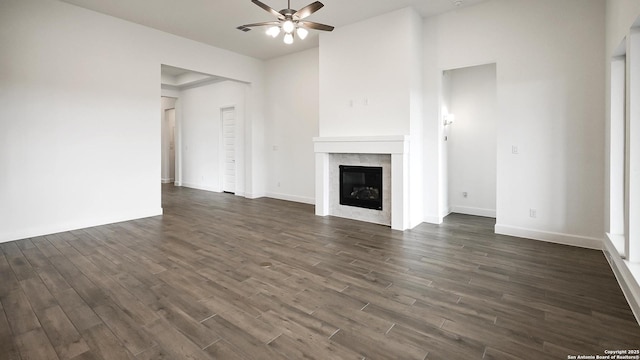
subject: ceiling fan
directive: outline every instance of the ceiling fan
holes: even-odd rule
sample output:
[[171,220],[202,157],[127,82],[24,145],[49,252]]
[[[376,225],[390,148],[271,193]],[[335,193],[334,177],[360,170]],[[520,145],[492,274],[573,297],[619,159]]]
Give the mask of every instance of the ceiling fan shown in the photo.
[[282,30],[284,33],[284,42],[287,44],[292,44],[294,40],[294,33],[302,40],[308,35],[308,29],[326,31],[331,31],[335,28],[332,26],[304,20],[305,18],[319,10],[325,5],[320,2],[316,1],[296,11],[291,9],[290,0],[288,0],[288,4],[287,8],[279,11],[279,12],[258,0],[250,0],[255,4],[263,9],[277,17],[277,21],[262,22],[242,25],[236,28],[247,33],[252,27],[269,26],[266,33],[274,38],[278,36]]

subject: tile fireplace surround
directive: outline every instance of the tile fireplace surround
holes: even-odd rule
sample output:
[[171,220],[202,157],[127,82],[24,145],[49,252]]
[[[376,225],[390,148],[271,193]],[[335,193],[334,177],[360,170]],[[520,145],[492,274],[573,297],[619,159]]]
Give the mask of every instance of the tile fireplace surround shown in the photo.
[[[323,216],[330,215],[389,225],[395,230],[405,230],[409,228],[409,203],[408,199],[409,187],[409,136],[348,137],[317,137],[313,139],[316,158],[316,191],[315,195],[316,215]],[[356,165],[371,166],[376,165],[390,168],[390,185],[387,181],[389,177],[385,176],[383,187],[383,193],[387,191],[391,204],[383,204],[383,211],[378,214],[371,212],[376,210],[363,209],[339,205],[338,193],[336,190],[339,186],[339,180],[336,176],[339,165]],[[340,163],[344,161],[349,164]]]

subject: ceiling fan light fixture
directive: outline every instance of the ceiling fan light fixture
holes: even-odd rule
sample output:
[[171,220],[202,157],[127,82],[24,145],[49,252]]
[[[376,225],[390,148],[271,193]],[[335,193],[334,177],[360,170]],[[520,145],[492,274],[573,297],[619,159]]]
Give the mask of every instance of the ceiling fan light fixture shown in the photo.
[[298,27],[296,31],[297,34],[300,39],[303,40],[307,37],[308,33],[309,32],[305,29],[301,27]]
[[280,33],[280,27],[276,26],[272,26],[271,28],[270,26],[266,32],[266,34],[274,38],[276,38]]
[[292,44],[294,40],[293,34],[291,33],[286,33],[284,36],[284,43],[288,45]]
[[295,30],[295,26],[293,22],[291,20],[287,20],[282,23],[282,29],[285,33],[290,34]]
[[285,33],[283,39],[285,44],[292,44],[296,36],[302,40],[309,36],[309,30],[329,31],[333,31],[334,27],[329,25],[303,20],[325,6],[320,1],[316,1],[298,10],[291,9],[290,0],[287,1],[287,8],[282,10],[278,11],[258,0],[252,0],[250,1],[271,14],[276,16],[276,20],[247,24],[236,27],[239,30],[246,32],[250,31],[254,27],[267,27],[266,34],[274,38],[278,37],[281,33]]

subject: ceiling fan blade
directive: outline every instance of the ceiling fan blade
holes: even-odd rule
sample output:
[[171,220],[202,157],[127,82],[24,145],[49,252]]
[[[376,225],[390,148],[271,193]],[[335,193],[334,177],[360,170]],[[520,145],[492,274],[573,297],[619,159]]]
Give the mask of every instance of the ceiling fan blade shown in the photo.
[[284,19],[284,16],[274,9],[258,0],[251,0],[252,2],[266,11],[272,14],[278,18],[279,19]]
[[320,9],[325,5],[320,2],[321,1],[315,1],[315,2],[308,5],[294,13],[293,16],[298,18],[299,19],[303,19],[307,17]]
[[299,21],[298,25],[304,28],[309,29],[327,31],[332,31],[334,30],[334,26],[327,25],[319,23],[307,21]]
[[251,30],[251,27],[266,26],[279,26],[281,22],[277,21],[271,21],[269,22],[264,22],[248,24],[242,25],[237,27],[237,29],[246,32]]

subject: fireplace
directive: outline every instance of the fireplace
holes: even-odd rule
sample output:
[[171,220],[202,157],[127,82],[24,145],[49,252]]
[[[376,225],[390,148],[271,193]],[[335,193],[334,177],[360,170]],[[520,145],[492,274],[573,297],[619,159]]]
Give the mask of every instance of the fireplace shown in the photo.
[[340,173],[339,179],[340,187],[340,198],[339,203],[342,205],[352,206],[370,209],[382,210],[382,176],[382,167],[356,166],[339,165]]
[[[405,230],[410,228],[409,203],[408,191],[409,187],[409,136],[404,135],[396,136],[321,137],[314,138],[314,150],[316,154],[316,195],[315,199],[316,215],[323,216],[329,215],[390,226],[395,230]],[[382,182],[381,186],[382,210],[357,207],[340,204],[340,165],[346,165],[374,167],[382,167]]]

